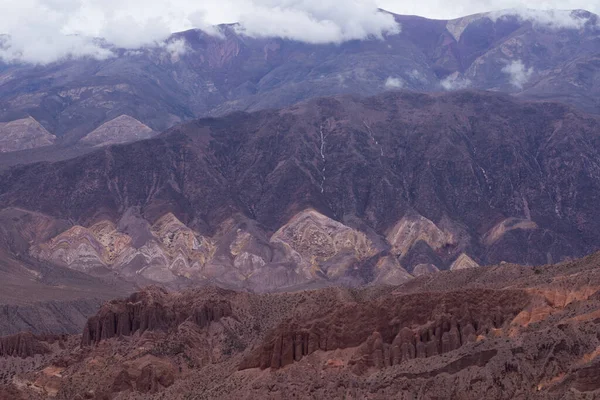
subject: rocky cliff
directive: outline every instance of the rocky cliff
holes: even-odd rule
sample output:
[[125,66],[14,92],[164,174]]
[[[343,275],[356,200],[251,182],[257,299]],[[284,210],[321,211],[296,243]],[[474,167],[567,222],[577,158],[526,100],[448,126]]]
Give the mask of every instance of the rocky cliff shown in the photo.
[[136,334],[142,334],[147,331],[167,331],[175,329],[181,324],[189,320],[201,328],[205,328],[212,322],[218,321],[222,318],[231,316],[231,305],[226,301],[207,302],[200,304],[190,304],[181,299],[177,298],[178,303],[173,304],[173,300],[164,289],[152,288],[141,293],[137,293],[122,301],[115,301],[104,306],[97,315],[88,320],[83,333],[82,344],[87,345],[115,337],[128,336]]

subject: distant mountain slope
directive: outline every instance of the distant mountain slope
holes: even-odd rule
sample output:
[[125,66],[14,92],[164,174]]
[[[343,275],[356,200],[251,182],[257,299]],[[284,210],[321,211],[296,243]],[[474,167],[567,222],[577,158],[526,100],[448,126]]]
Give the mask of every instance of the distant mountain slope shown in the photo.
[[200,31],[188,31],[173,35],[168,41],[181,44],[182,52],[171,52],[165,47],[135,51],[115,50],[120,56],[106,60],[79,59],[43,66],[11,65],[0,67],[0,121],[10,121],[31,115],[51,133],[61,138],[61,142],[72,143],[119,115],[127,114],[159,132],[179,122],[209,115],[222,115],[235,110],[254,110],[287,106],[309,98],[347,93],[370,95],[391,89],[403,88],[419,91],[453,90],[467,87],[514,93],[526,98],[561,100],[591,112],[598,112],[600,30],[597,16],[583,11],[545,13],[535,12],[516,17],[515,12],[475,15],[451,21],[429,20],[417,17],[395,16],[403,31],[380,40],[374,39],[327,45],[315,45],[274,38],[251,38],[238,34],[233,25],[221,26],[222,37],[210,36]]
[[96,146],[96,147],[106,145],[126,143],[151,138],[157,134],[152,129],[133,118],[126,115],[122,115],[114,119],[105,123],[84,137],[81,141],[86,144]]
[[507,95],[464,91],[441,95],[392,92],[369,98],[343,97],[318,99],[280,110],[233,114],[223,118],[204,119],[181,125],[156,138],[137,143],[109,147],[72,160],[15,167],[0,175],[0,207],[19,207],[66,220],[79,227],[66,228],[27,251],[35,258],[77,269],[108,269],[127,276],[171,283],[182,279],[216,280],[224,284],[262,290],[318,283],[345,282],[354,284],[405,278],[406,272],[441,269],[458,269],[502,262],[542,264],[586,254],[600,248],[600,240],[596,204],[600,194],[600,117],[584,114],[561,104],[518,101]]
[[47,131],[32,117],[25,118],[5,123],[0,123],[0,153],[16,151],[48,146],[52,145],[57,138]]

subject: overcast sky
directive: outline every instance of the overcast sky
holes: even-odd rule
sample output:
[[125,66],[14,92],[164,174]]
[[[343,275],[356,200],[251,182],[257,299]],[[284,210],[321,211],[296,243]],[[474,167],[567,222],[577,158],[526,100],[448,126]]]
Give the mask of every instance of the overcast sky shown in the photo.
[[600,0],[421,0],[415,1],[401,0],[29,0],[0,0],[0,32],[11,36],[0,38],[0,59],[10,62],[48,63],[64,57],[77,56],[110,57],[113,53],[95,44],[92,37],[102,37],[116,46],[133,49],[148,46],[165,45],[164,41],[171,32],[194,28],[210,30],[210,25],[227,22],[240,22],[244,33],[253,36],[280,36],[314,43],[333,42],[397,33],[401,29],[390,16],[377,11],[377,7],[401,14],[411,14],[434,18],[448,19],[481,12],[511,8],[560,9],[585,9],[600,14]]

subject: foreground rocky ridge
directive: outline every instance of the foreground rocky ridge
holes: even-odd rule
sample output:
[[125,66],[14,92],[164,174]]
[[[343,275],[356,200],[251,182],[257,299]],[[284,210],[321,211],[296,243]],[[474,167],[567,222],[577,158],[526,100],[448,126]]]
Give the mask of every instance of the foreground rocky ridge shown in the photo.
[[[600,119],[555,103],[521,102],[502,94],[467,92],[438,95],[396,92],[365,99],[346,97],[321,99],[285,109],[201,120],[186,124],[144,142],[111,147],[69,161],[15,167],[0,175],[0,205],[8,216],[18,207],[25,216],[17,222],[7,219],[6,243],[13,250],[43,262],[98,276],[116,275],[144,286],[155,281],[174,287],[200,282],[259,291],[338,284],[361,285],[372,283],[400,284],[413,276],[437,270],[458,269],[508,262],[538,265],[586,255],[600,248],[600,232],[594,199],[599,197]],[[26,226],[26,237],[19,232]]]
[[531,268],[513,265],[445,272],[420,277],[400,286],[357,289],[326,288],[317,290],[276,294],[253,294],[214,288],[197,289],[171,293],[154,286],[127,298],[109,302],[88,322],[82,336],[62,338],[59,346],[44,344],[44,351],[52,353],[32,361],[3,358],[0,362],[9,372],[3,391],[24,398],[158,399],[271,398],[412,398],[416,392],[422,399],[568,399],[591,398],[598,395],[600,332],[600,254],[560,265]]

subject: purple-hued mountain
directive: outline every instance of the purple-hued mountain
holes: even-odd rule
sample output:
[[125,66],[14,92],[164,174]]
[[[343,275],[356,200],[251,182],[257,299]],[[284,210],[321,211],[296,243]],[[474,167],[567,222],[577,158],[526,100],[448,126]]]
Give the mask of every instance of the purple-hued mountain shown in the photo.
[[[221,36],[210,36],[201,31],[195,30],[174,34],[167,42],[181,45],[131,51],[113,49],[120,56],[101,61],[90,59],[73,59],[44,66],[22,65],[0,65],[0,123],[32,117],[49,133],[58,138],[48,150],[28,150],[23,154],[2,156],[4,164],[34,160],[71,157],[73,145],[100,127],[103,133],[93,133],[95,145],[132,141],[149,136],[135,134],[144,124],[146,132],[161,131],[183,121],[210,115],[216,116],[239,110],[248,111],[287,106],[310,98],[340,94],[372,95],[386,90],[403,89],[431,92],[469,88],[507,92],[524,98],[562,101],[592,113],[599,112],[598,96],[600,92],[600,26],[596,15],[584,11],[562,12],[508,11],[471,16],[451,21],[433,20],[409,16],[395,16],[402,32],[380,39],[356,40],[340,44],[318,45],[276,38],[253,38],[238,34],[235,25],[220,26]],[[106,129],[102,126],[124,116],[130,124],[121,129]],[[86,146],[93,141],[84,139],[78,146]]]
[[[196,30],[175,34],[169,40],[180,44],[137,51],[114,50],[121,56],[106,60],[75,59],[44,66],[8,65],[0,66],[0,233],[0,279],[8,285],[0,302],[16,307],[0,314],[8,322],[16,312],[22,317],[12,325],[42,332],[61,310],[75,309],[68,323],[51,330],[74,331],[92,303],[79,304],[77,299],[105,299],[108,293],[126,293],[136,286],[157,283],[171,287],[206,284],[262,291],[341,285],[396,284],[440,270],[458,270],[505,262],[539,265],[581,256],[600,249],[600,230],[596,207],[600,192],[600,122],[597,105],[600,35],[596,15],[581,11],[547,14],[536,12],[482,14],[446,22],[396,15],[402,31],[384,38],[319,46],[280,39],[256,39],[237,34],[234,26],[222,26],[220,38]],[[39,307],[22,303],[22,292],[37,292],[42,303],[56,298],[67,303],[38,317]]]

